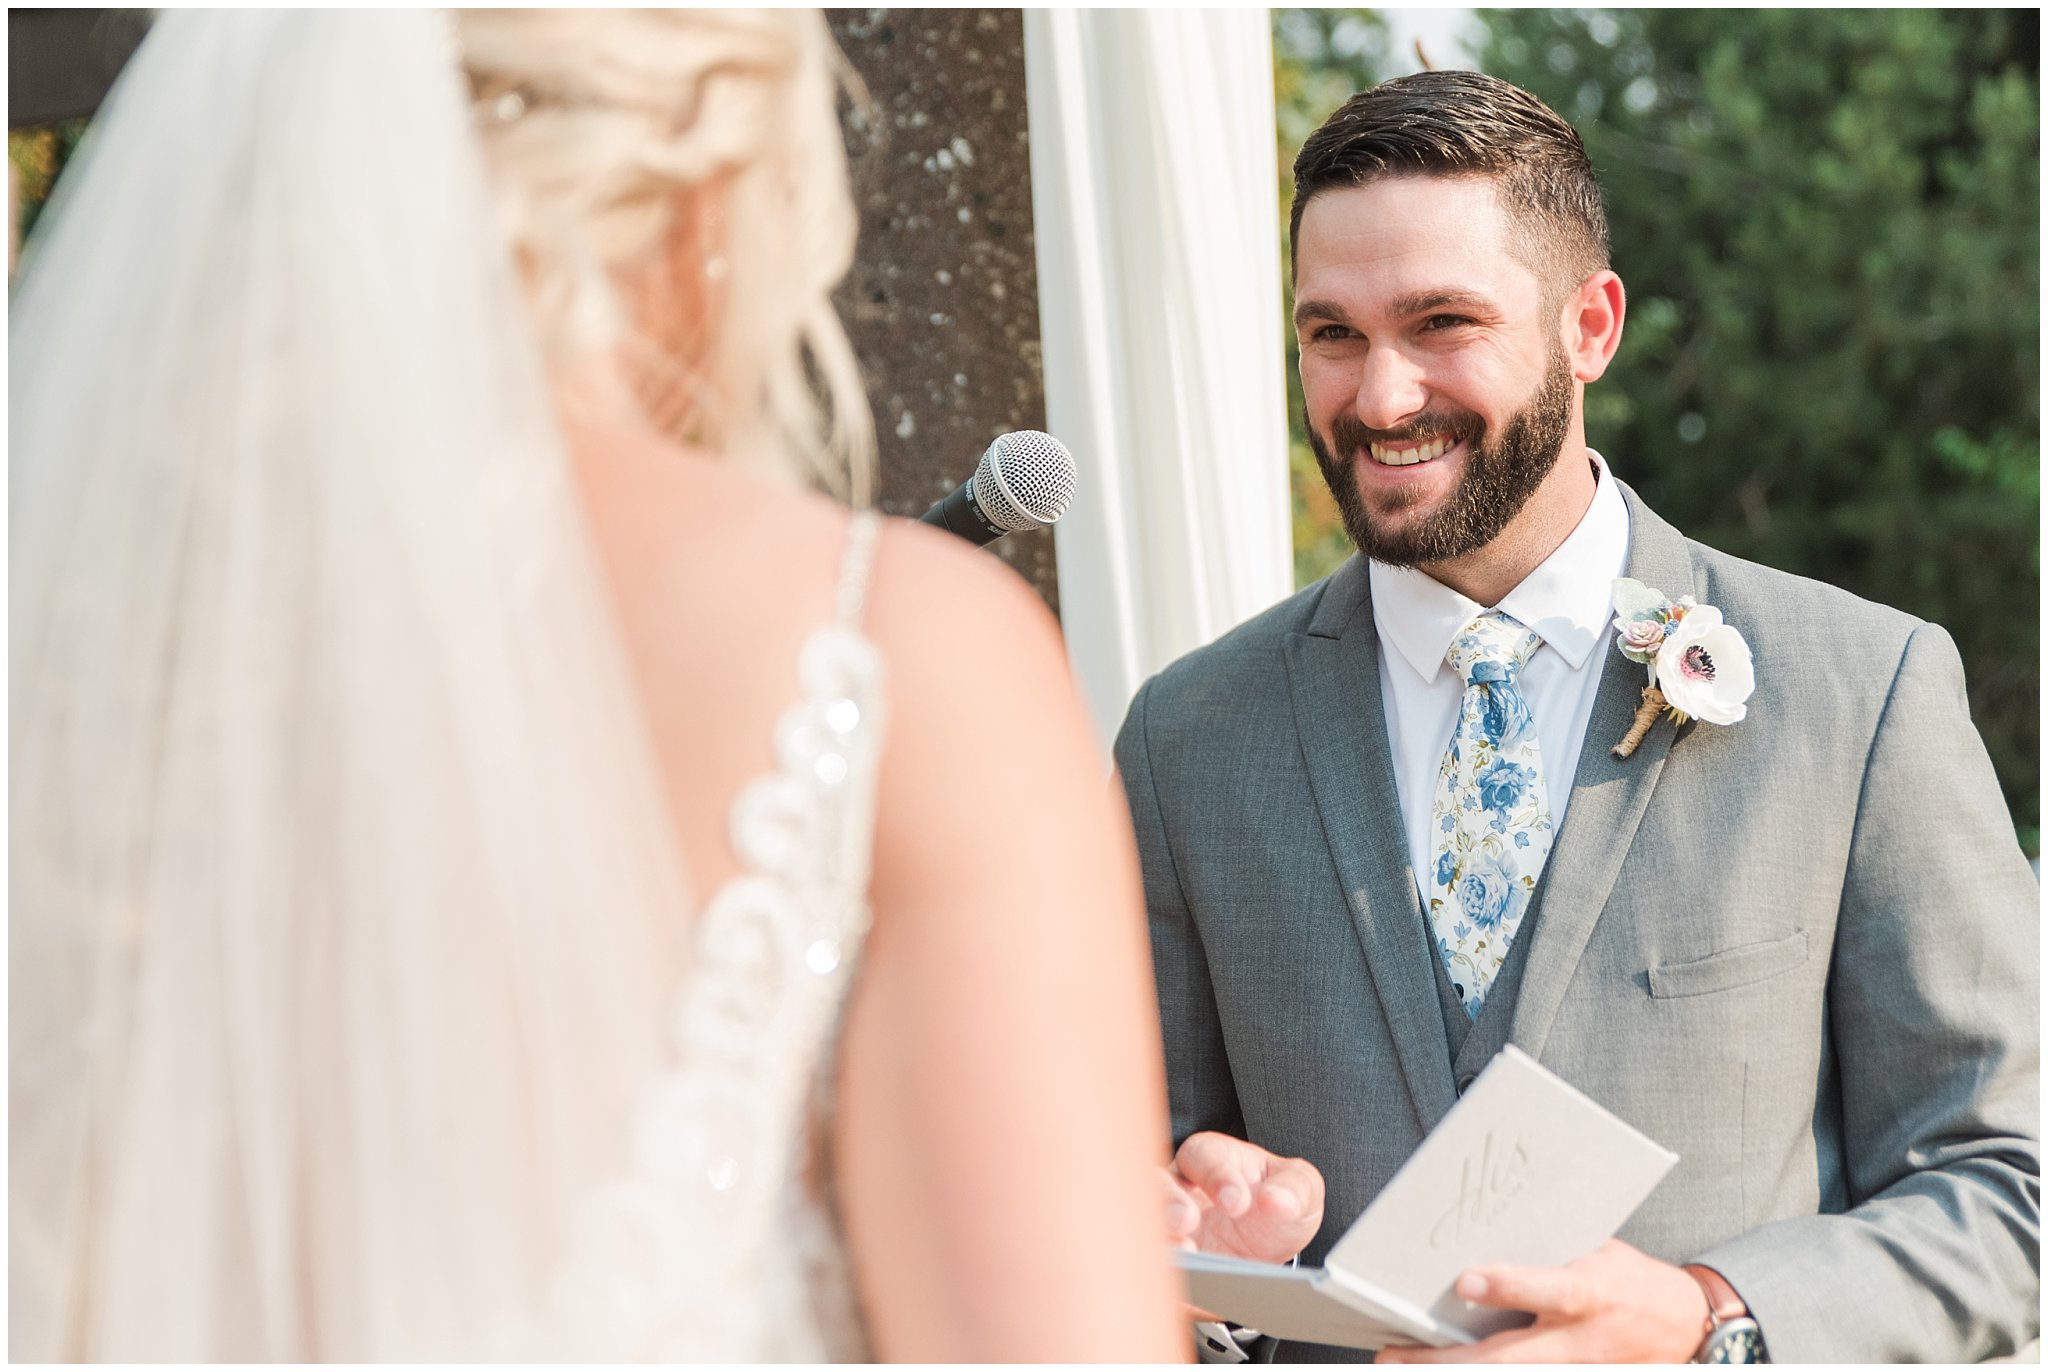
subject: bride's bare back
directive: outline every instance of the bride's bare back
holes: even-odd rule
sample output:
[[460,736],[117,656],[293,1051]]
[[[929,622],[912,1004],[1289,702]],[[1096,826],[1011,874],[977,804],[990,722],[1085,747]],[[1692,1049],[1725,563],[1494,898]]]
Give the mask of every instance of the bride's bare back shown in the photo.
[[[1148,969],[1139,881],[1128,828],[1068,674],[1056,625],[1034,594],[996,560],[919,526],[891,521],[880,536],[863,624],[884,660],[888,726],[878,785],[871,932],[848,1008],[831,1139],[842,1219],[876,1355],[905,1361],[1184,1358],[1153,1168],[1167,1135],[1161,1058]],[[730,802],[742,787],[771,768],[774,721],[798,693],[795,666],[804,639],[830,620],[849,512],[648,436],[583,432],[571,441],[589,522],[648,723],[680,850],[698,903],[740,870],[727,838]]]

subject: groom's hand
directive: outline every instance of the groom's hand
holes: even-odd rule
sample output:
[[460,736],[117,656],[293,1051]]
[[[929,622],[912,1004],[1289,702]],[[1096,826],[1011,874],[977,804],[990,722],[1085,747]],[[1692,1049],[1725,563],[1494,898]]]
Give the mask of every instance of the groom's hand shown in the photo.
[[1279,1157],[1249,1142],[1214,1132],[1193,1133],[1181,1146],[1170,1166],[1161,1170],[1167,1190],[1169,1236],[1186,1248],[1280,1264],[1296,1256],[1321,1228],[1325,1183],[1316,1168],[1305,1160]]
[[1591,1254],[1563,1267],[1485,1267],[1469,1269],[1458,1278],[1454,1290],[1471,1303],[1534,1313],[1536,1323],[1494,1335],[1473,1345],[1439,1349],[1402,1348],[1381,1350],[1376,1360],[1381,1363],[1478,1362],[1557,1363],[1688,1362],[1703,1341],[1710,1323],[1706,1298],[1699,1284],[1683,1269],[1653,1258],[1617,1239],[1611,1239]]

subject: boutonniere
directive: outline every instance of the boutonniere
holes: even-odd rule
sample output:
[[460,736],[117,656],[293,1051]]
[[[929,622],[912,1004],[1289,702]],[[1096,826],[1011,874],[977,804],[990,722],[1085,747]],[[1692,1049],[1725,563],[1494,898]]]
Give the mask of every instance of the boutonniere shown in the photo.
[[1687,596],[1675,602],[1637,580],[1621,578],[1614,580],[1612,598],[1616,613],[1617,648],[1627,659],[1647,666],[1649,679],[1630,729],[1612,751],[1617,758],[1629,758],[1661,712],[1668,711],[1677,725],[1692,716],[1717,725],[1738,724],[1746,715],[1746,702],[1755,685],[1752,655],[1742,633],[1724,622],[1719,610]]

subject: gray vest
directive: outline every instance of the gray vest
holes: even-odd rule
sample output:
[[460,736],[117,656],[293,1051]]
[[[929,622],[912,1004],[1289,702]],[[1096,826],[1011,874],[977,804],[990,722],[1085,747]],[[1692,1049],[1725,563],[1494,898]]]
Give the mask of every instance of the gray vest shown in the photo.
[[1530,941],[1536,929],[1547,886],[1540,880],[1500,971],[1476,1020],[1468,1017],[1440,957],[1432,957],[1440,1009],[1450,1049],[1458,1093],[1462,1096],[1479,1073],[1506,1044]]

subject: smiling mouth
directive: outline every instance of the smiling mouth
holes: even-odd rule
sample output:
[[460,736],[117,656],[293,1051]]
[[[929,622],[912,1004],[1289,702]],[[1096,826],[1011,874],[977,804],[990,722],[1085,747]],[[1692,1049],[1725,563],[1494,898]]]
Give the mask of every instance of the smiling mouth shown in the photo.
[[1434,439],[1406,444],[1390,444],[1374,442],[1366,445],[1372,460],[1379,465],[1390,467],[1405,467],[1433,461],[1457,446],[1459,440],[1448,437],[1439,437]]

